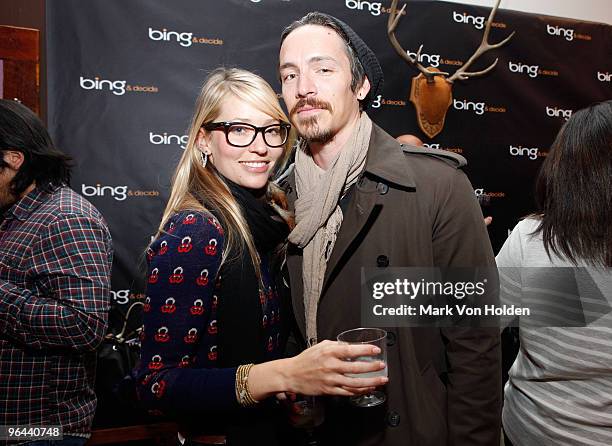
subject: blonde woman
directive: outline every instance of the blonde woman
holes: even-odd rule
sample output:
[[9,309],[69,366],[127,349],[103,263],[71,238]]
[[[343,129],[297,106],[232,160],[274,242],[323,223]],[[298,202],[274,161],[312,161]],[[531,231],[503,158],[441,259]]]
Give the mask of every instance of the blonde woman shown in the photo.
[[211,73],[202,87],[191,124],[187,146],[175,172],[170,198],[163,215],[156,238],[147,250],[148,270],[141,363],[137,371],[139,399],[148,407],[177,417],[187,435],[203,431],[220,431],[228,437],[228,444],[255,444],[259,437],[269,445],[285,443],[280,433],[275,395],[283,393],[350,396],[366,392],[386,382],[386,378],[348,378],[345,373],[361,373],[384,368],[384,364],[376,362],[347,362],[342,359],[374,354],[377,348],[370,346],[347,346],[325,341],[291,358],[282,358],[292,317],[291,310],[278,285],[280,264],[277,253],[289,231],[289,214],[280,207],[284,196],[269,181],[270,174],[288,157],[292,143],[291,127],[272,89],[261,77],[244,70],[220,68]]

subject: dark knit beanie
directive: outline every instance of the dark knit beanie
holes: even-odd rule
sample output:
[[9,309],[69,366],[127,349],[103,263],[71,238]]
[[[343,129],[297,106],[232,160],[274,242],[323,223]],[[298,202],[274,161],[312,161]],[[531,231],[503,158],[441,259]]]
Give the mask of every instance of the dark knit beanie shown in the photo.
[[362,101],[363,109],[366,110],[371,103],[378,95],[382,93],[384,79],[382,69],[378,60],[375,54],[357,34],[344,22],[328,14],[321,14],[327,17],[337,25],[345,34],[348,39],[348,43],[352,48],[363,67],[371,86],[369,93]]

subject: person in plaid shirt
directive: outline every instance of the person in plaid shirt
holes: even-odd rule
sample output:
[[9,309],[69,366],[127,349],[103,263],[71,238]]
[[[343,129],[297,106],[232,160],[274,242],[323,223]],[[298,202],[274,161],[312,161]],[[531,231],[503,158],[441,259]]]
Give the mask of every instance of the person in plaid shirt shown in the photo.
[[[90,203],[68,187],[70,176],[70,158],[56,149],[41,121],[27,108],[13,101],[0,100],[0,426],[62,426],[64,439],[51,444],[84,445],[89,435],[97,400],[93,388],[96,360],[95,351],[106,333],[110,300],[110,275],[112,259],[111,236],[102,216]],[[30,442],[31,445],[51,443]]]

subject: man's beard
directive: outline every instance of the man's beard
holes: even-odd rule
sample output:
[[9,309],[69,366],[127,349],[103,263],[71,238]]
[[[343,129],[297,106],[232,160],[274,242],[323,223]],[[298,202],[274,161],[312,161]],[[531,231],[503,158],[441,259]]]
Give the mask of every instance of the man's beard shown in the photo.
[[299,125],[297,125],[300,136],[308,143],[324,144],[330,141],[334,136],[331,129],[320,129],[318,122],[318,117],[314,116],[299,121]]
[[289,115],[293,118],[293,122],[298,131],[299,135],[308,143],[324,144],[330,141],[334,135],[330,128],[324,129],[319,126],[318,116],[313,116],[304,118],[300,118],[296,111],[306,105],[323,110],[327,110],[331,113],[332,109],[329,103],[311,98],[305,98],[307,99],[302,99],[295,104]]

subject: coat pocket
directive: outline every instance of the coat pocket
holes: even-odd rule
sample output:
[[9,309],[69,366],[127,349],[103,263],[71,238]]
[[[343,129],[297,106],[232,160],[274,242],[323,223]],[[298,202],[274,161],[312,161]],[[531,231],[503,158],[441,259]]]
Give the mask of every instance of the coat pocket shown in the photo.
[[421,374],[423,381],[424,387],[430,394],[432,403],[431,405],[432,415],[446,423],[447,403],[447,391],[446,387],[438,375],[435,368],[431,362],[422,370]]

